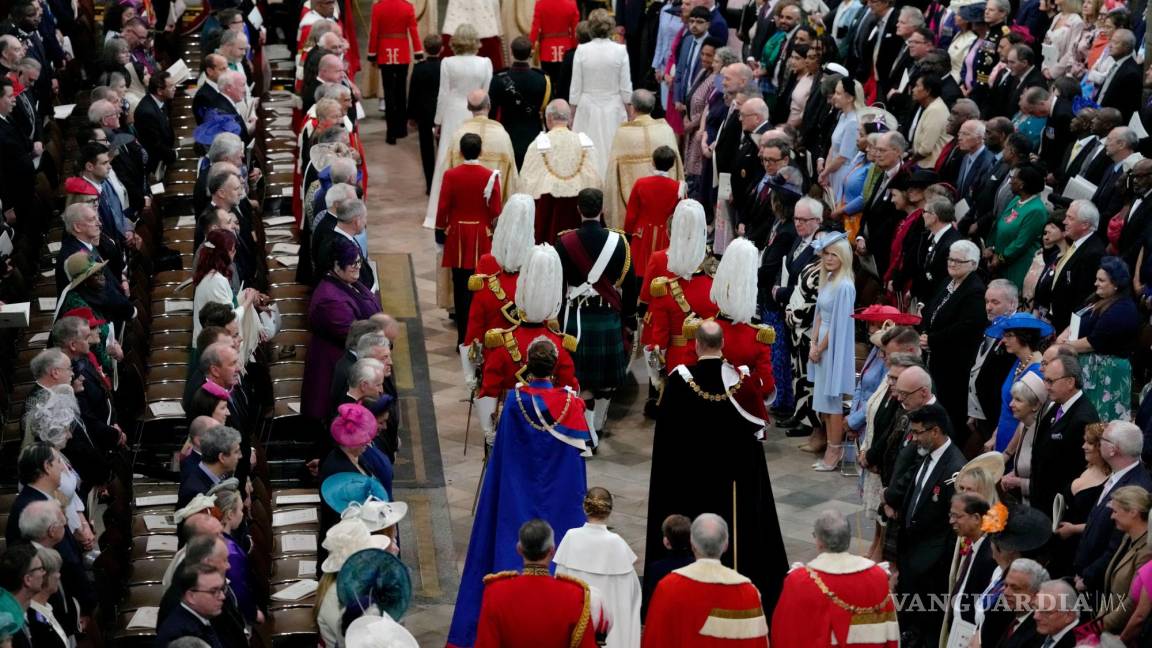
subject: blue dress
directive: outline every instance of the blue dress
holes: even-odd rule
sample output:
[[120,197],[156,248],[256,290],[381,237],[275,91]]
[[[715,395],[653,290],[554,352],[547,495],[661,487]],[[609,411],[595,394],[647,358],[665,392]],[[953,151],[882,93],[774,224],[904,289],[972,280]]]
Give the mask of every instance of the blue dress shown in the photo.
[[866,431],[867,405],[868,401],[887,377],[887,369],[884,359],[880,354],[879,348],[873,347],[866,359],[862,369],[860,379],[853,393],[853,400],[851,408],[846,418],[846,424],[848,428],[862,434]]
[[843,410],[843,396],[855,392],[855,348],[853,311],[856,291],[852,281],[842,279],[821,287],[817,295],[816,306],[821,325],[819,332],[819,340],[814,336],[812,342],[814,346],[827,335],[829,344],[818,363],[808,362],[808,374],[813,383],[812,394],[812,405],[815,412],[827,414],[841,414]]
[[[1016,372],[1020,365],[1020,361],[1018,358],[1013,364],[1002,385],[1001,394],[1002,402],[995,437],[995,451],[1004,452],[1012,438],[1019,422],[1012,413],[1010,407],[1011,397],[1011,388],[1020,378],[1015,378]],[[1025,373],[1032,373],[1043,378],[1040,363],[1031,363],[1020,375],[1021,379]]]
[[862,213],[864,204],[864,193],[865,183],[873,163],[866,161],[866,152],[859,152],[855,158],[849,162],[848,167],[850,169],[842,185],[842,192],[838,199],[843,204],[844,212],[849,215]]

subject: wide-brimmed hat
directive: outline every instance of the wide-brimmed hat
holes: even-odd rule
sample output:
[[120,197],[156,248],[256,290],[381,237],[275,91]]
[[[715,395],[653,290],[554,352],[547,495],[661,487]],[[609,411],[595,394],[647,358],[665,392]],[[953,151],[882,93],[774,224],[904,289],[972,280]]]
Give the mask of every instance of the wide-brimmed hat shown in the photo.
[[367,525],[357,518],[347,518],[334,525],[328,530],[322,543],[322,547],[329,552],[326,558],[320,566],[323,573],[338,573],[349,556],[364,549],[387,549],[391,543],[391,539],[384,535],[373,535]]
[[12,594],[5,590],[0,589],[0,637],[12,637],[23,630],[26,621],[25,611]]
[[70,281],[68,288],[73,289],[81,284],[93,275],[102,271],[106,264],[104,261],[94,261],[88,251],[80,251],[71,255],[65,260],[64,267],[66,275]]
[[343,513],[352,502],[363,503],[371,497],[381,500],[387,501],[389,497],[387,492],[381,483],[375,478],[356,472],[343,472],[328,476],[321,485],[321,496],[325,503],[332,509],[338,513]]
[[989,477],[992,483],[999,482],[1005,472],[1005,457],[1002,453],[995,451],[991,451],[982,454],[971,460],[960,469],[953,478],[955,480],[960,475],[975,469],[983,470]]
[[419,648],[419,644],[409,631],[386,614],[381,616],[365,615],[352,622],[346,630],[344,643],[347,648]]
[[395,619],[400,619],[407,609],[412,597],[411,578],[407,568],[397,557],[386,551],[378,549],[364,549],[349,556],[340,571],[337,580],[337,594],[340,605],[345,609],[363,611],[366,615],[373,607]]
[[1049,542],[1052,532],[1052,524],[1049,518],[1042,512],[1029,506],[1020,505],[1007,510],[1007,518],[1002,529],[991,534],[992,539],[1001,549],[1022,552],[1027,552],[1039,549]]
[[[338,445],[344,447],[360,447],[372,441],[378,433],[378,426],[375,416],[363,406],[356,403],[347,403],[339,406],[337,415],[331,424],[330,429],[333,440]],[[347,243],[355,248],[355,243]]]
[[175,522],[179,524],[189,517],[207,510],[210,510],[216,506],[216,495],[197,494],[191,501],[182,508],[176,511],[174,516]]
[[1053,327],[1048,323],[1029,313],[1015,313],[999,317],[985,330],[985,335],[998,339],[1002,338],[1005,331],[1012,330],[1037,330],[1042,338],[1052,335]]
[[979,2],[962,6],[957,9],[959,16],[964,20],[970,23],[981,23],[985,22],[984,15],[985,3]]
[[935,184],[939,181],[939,177],[934,171],[918,168],[909,171],[901,172],[894,177],[889,184],[889,188],[902,191],[906,191],[910,189],[923,189]]
[[851,316],[855,319],[862,321],[873,323],[882,323],[887,321],[891,321],[897,325],[915,325],[920,323],[922,317],[910,313],[906,313],[893,306],[876,304],[863,308],[859,309]]
[[388,528],[394,525],[405,517],[408,511],[408,505],[403,502],[393,502],[382,500],[371,496],[362,502],[356,501],[350,502],[341,514],[342,519],[357,519],[364,523],[369,530],[373,532]]

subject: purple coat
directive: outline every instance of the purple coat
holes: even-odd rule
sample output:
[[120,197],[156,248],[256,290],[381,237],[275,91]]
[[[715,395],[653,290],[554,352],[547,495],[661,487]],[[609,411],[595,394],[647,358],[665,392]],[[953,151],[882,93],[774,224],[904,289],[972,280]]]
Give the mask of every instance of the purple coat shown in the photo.
[[382,310],[378,298],[359,282],[350,285],[331,276],[326,276],[319,283],[313,293],[309,308],[309,324],[313,334],[307,353],[302,389],[301,410],[303,415],[320,422],[326,421],[331,405],[329,398],[334,370],[345,351],[346,337],[352,322],[365,319]]

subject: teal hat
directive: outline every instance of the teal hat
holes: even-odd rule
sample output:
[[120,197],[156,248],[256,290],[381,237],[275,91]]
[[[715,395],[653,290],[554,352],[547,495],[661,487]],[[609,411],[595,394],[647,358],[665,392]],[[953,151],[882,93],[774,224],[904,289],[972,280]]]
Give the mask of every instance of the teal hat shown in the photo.
[[4,638],[11,637],[22,630],[26,621],[25,612],[18,602],[8,591],[0,589],[0,638]]
[[[412,598],[412,583],[407,567],[395,556],[385,550],[372,548],[359,551],[348,557],[341,568],[337,580],[337,594],[340,605],[350,613],[360,616],[372,607],[376,607],[394,620],[399,620],[407,610]],[[349,618],[346,613],[345,620]]]
[[1028,329],[1038,331],[1041,337],[1051,336],[1054,331],[1053,327],[1048,323],[1029,313],[1013,313],[1013,314],[997,318],[985,331],[986,336],[998,339],[1002,338],[1005,331],[1011,330]]
[[378,479],[355,472],[343,472],[329,476],[321,485],[321,494],[325,503],[336,512],[341,513],[353,502],[362,503],[372,497],[385,501],[390,500],[387,492]]

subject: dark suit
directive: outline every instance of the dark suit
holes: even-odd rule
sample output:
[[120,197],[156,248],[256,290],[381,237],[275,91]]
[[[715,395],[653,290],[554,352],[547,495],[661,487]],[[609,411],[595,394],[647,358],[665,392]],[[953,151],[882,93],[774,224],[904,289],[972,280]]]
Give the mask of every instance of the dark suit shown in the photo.
[[1040,146],[1039,155],[1041,159],[1054,174],[1064,156],[1068,151],[1072,139],[1071,130],[1071,121],[1074,116],[1072,101],[1061,98],[1057,98],[1048,117],[1046,126],[1043,132]]
[[761,134],[771,129],[772,124],[765,122],[749,133],[742,133],[737,157],[735,161],[731,179],[732,203],[739,218],[749,202],[748,190],[759,183],[765,172],[762,163],[759,158],[759,148],[752,136]]
[[521,166],[527,149],[543,129],[542,113],[551,96],[551,82],[544,72],[533,68],[526,62],[515,62],[510,68],[495,75],[490,84],[491,111],[489,116],[502,124],[507,132],[512,143],[517,167]]
[[1117,488],[1133,485],[1152,491],[1152,476],[1144,466],[1137,463],[1117,480],[1112,487],[1091,510],[1077,548],[1074,564],[1075,574],[1082,577],[1089,591],[1102,591],[1104,584],[1104,577],[1110,561],[1126,535],[1118,530],[1111,518],[1111,510],[1107,507],[1112,495]]
[[1097,232],[1087,237],[1076,249],[1073,254],[1063,266],[1059,275],[1052,278],[1052,299],[1050,320],[1056,330],[1062,330],[1068,326],[1072,313],[1081,308],[1094,292],[1094,282],[1101,258],[1104,256],[1106,247],[1101,235]]
[[193,115],[197,125],[202,124],[208,111],[212,109],[226,113],[234,110],[231,101],[215,88],[206,80],[196,92],[193,98]]
[[1056,494],[1067,494],[1070,483],[1083,472],[1086,462],[1081,447],[1083,443],[1085,425],[1100,421],[1098,413],[1082,391],[1079,397],[1065,410],[1057,422],[1056,417],[1059,405],[1051,401],[1041,415],[1033,444],[1031,489],[1030,500],[1032,506],[1043,512],[1051,511]]
[[97,447],[106,452],[112,452],[118,445],[120,432],[112,426],[116,421],[108,388],[97,369],[86,357],[73,360],[73,369],[76,376],[84,378],[84,389],[77,394],[81,415],[81,421]]
[[194,499],[196,495],[207,493],[217,482],[213,481],[200,464],[189,469],[187,475],[182,477],[178,493],[178,499],[175,507],[177,510],[182,508]]
[[953,424],[952,439],[963,448],[968,435],[967,416],[968,368],[972,366],[988,324],[984,304],[985,285],[976,272],[971,272],[949,296],[946,283],[924,308],[921,329],[928,336],[928,369],[934,384],[933,390],[943,407],[948,411]]
[[176,161],[174,132],[170,123],[167,106],[160,106],[154,96],[149,95],[138,103],[134,112],[134,126],[141,144],[147,152],[148,158],[145,168],[146,173],[151,174],[155,172],[159,163],[163,162],[169,168]]
[[1121,256],[1128,266],[1130,272],[1134,273],[1138,272],[1137,263],[1140,251],[1147,231],[1152,223],[1152,191],[1139,199],[1139,205],[1133,204],[1135,208],[1130,211],[1120,233],[1117,243],[1117,247]]
[[436,158],[436,145],[434,137],[434,118],[438,96],[441,58],[432,57],[418,62],[413,66],[408,95],[407,116],[416,122],[418,130],[422,165],[426,182],[426,193],[430,191]]
[[889,181],[885,172],[875,167],[872,175],[865,179],[866,184],[870,181],[874,184],[870,194],[870,199],[865,202],[861,222],[861,233],[867,239],[868,250],[875,260],[877,270],[880,276],[884,276],[890,264],[891,242],[898,226],[906,214],[894,205],[888,185]]
[[1000,214],[995,213],[995,203],[997,194],[1001,186],[1006,182],[1011,168],[1005,160],[994,161],[983,182],[972,187],[972,195],[970,201],[971,210],[959,224],[959,228],[965,235],[970,236],[968,230],[974,222],[977,226],[976,236],[987,236],[993,224]]
[[882,32],[876,25],[870,29],[864,45],[861,50],[861,57],[857,64],[855,78],[865,81],[875,73],[879,92],[882,77],[886,71],[891,70],[901,50],[905,45],[904,41],[896,34],[896,27],[900,8],[892,8],[883,26]]
[[965,173],[965,165],[968,155],[959,150],[956,161],[955,185],[960,199],[967,199],[971,209],[974,194],[977,188],[982,187],[990,175],[995,161],[994,155],[986,148],[982,148],[976,155]]
[[996,428],[1002,407],[1002,386],[1007,375],[1017,358],[1005,350],[1001,341],[990,338],[985,339],[992,345],[978,371],[975,384],[975,396],[984,416],[983,423],[984,427],[983,431],[990,431]]
[[[781,271],[777,271],[770,284],[771,288],[767,302],[767,307],[783,311],[798,281],[800,273],[812,260],[817,255],[810,242],[802,241],[797,235],[785,256],[781,259],[780,268],[788,268],[788,280],[784,286],[778,286]],[[803,242],[805,246],[803,250],[798,249]]]
[[[1059,165],[1049,169],[1055,175],[1057,182],[1053,190],[1057,194],[1062,193],[1070,179],[1087,171],[1087,166],[1090,161],[1095,161],[1097,150],[1103,145],[1099,138],[1093,136],[1090,140],[1084,143],[1074,156],[1072,155],[1075,141],[1069,141],[1066,152],[1064,151]],[[1100,154],[1104,154],[1101,149]]]
[[1002,115],[1010,117],[1019,112],[1019,102],[1021,97],[1028,88],[1035,87],[1045,87],[1047,83],[1039,66],[1035,65],[1027,71],[1024,77],[1019,79],[1013,76],[1007,83],[1008,87],[1008,92],[1004,99],[1005,103],[1000,107]]
[[[940,595],[948,588],[949,556],[955,537],[949,522],[949,509],[954,487],[949,481],[954,473],[960,470],[966,462],[963,452],[953,443],[948,443],[933,466],[928,470],[930,455],[926,455],[909,472],[912,479],[900,513],[901,521],[898,543],[900,547],[898,593],[906,595]],[[929,639],[938,633],[943,619],[943,610],[928,612],[906,612],[900,615],[901,632],[918,632],[922,638]]]
[[1034,617],[1031,612],[1018,621],[1015,613],[1007,610],[989,610],[985,616],[985,620],[980,629],[981,645],[990,648],[1039,648],[1045,639],[1037,633]]
[[[991,542],[990,538],[985,537],[969,560],[960,556],[960,563],[951,594],[955,597],[961,597],[959,618],[974,624],[976,602],[989,583],[997,564],[992,555]],[[964,562],[968,563],[964,572]]]
[[212,648],[224,648],[212,625],[206,625],[182,604],[177,604],[158,627],[155,645],[160,646],[166,646],[176,639],[183,637],[195,637],[204,641]]
[[23,542],[23,538],[20,532],[18,524],[20,515],[27,506],[33,502],[49,500],[49,496],[34,488],[26,485],[17,495],[8,514],[9,515],[6,526],[5,537],[7,545],[11,546]]
[[948,226],[937,241],[932,241],[931,234],[927,234],[919,243],[915,261],[916,267],[910,270],[913,274],[912,294],[919,302],[927,304],[950,279],[947,270],[947,260],[950,246],[962,237],[955,227]]
[[107,261],[103,271],[106,283],[106,290],[113,290],[120,292],[121,277],[124,267],[123,252],[118,248],[113,240],[102,232],[99,244],[92,250],[72,234],[65,231],[61,238],[61,249],[56,256],[55,279],[57,294],[62,293],[65,287],[70,283],[64,268],[64,263],[69,256],[78,252],[88,252],[95,261]]
[[1115,108],[1121,112],[1124,124],[1127,124],[1132,114],[1140,108],[1141,102],[1141,93],[1143,72],[1141,67],[1130,54],[1123,62],[1119,64],[1101,88],[1105,91],[1096,99],[1101,106]]
[[33,149],[32,142],[12,117],[0,117],[0,148],[4,153],[0,158],[0,176],[4,177],[0,185],[0,199],[4,210],[15,209],[18,216],[22,219],[32,218],[33,192],[29,190],[34,186],[36,171],[33,161]]

